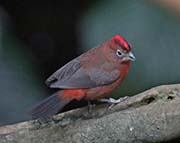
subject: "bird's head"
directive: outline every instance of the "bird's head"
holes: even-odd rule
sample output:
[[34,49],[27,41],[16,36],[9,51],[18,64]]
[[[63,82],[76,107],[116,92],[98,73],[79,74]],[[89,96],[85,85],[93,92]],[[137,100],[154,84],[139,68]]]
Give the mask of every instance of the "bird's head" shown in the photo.
[[136,59],[131,50],[131,47],[126,40],[122,37],[118,35],[117,35],[112,38],[110,44],[111,42],[111,46],[110,46],[113,51],[115,54],[116,59],[121,61],[124,62],[131,61],[135,61]]

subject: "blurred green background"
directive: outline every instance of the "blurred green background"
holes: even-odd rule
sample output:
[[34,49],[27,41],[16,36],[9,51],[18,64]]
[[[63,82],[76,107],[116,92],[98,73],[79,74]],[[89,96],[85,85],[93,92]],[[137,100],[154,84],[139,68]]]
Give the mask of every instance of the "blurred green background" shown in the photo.
[[122,35],[132,45],[133,51],[137,59],[132,65],[128,76],[125,80],[122,85],[117,91],[113,93],[114,97],[133,95],[157,85],[176,83],[180,82],[180,17],[180,13],[172,8],[159,3],[155,3],[149,0],[117,0],[111,1],[107,0],[85,1],[79,0],[75,1],[71,0],[53,1],[17,1],[5,0],[0,3],[0,94],[0,125],[12,123],[30,119],[26,113],[34,104],[48,96],[55,91],[49,89],[45,86],[44,81],[47,77],[64,64],[85,51],[95,46],[117,34]]

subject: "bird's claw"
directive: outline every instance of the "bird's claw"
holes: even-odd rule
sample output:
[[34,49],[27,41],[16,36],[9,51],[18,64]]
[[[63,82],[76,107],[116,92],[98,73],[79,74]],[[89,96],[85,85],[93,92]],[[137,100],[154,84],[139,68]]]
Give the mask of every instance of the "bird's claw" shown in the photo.
[[98,101],[105,102],[113,104],[116,104],[121,102],[127,99],[129,97],[127,96],[123,97],[122,97],[118,99],[111,98],[107,99],[101,99]]
[[109,103],[112,104],[108,107],[111,108],[114,106],[114,105],[119,103],[122,102],[128,98],[128,96],[124,96],[126,97],[122,97],[118,99],[111,98],[107,99],[101,99],[98,101],[103,102]]

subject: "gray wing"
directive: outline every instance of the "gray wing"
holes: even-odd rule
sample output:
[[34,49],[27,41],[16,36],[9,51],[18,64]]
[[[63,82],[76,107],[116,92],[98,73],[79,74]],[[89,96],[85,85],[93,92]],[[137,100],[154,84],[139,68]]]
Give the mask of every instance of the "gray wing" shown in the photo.
[[80,68],[80,64],[79,57],[76,58],[65,65],[52,74],[45,82],[48,86],[49,86],[54,83],[58,81],[59,79],[59,81],[63,81],[68,79]]
[[48,85],[52,88],[61,88],[65,89],[86,88],[91,88],[104,85],[109,84],[118,79],[119,75],[119,70],[113,70],[112,72],[108,72],[102,69],[98,68],[93,68],[86,70],[81,67],[79,59],[78,58],[73,60],[58,70],[53,74],[46,80],[47,85]]

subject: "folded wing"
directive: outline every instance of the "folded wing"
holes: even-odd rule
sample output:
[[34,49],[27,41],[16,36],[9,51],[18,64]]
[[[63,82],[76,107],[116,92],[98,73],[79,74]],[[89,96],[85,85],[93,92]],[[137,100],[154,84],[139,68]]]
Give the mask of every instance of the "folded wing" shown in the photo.
[[119,76],[120,75],[119,70],[115,69],[110,71],[107,71],[103,69],[100,67],[94,67],[86,69],[82,67],[79,59],[81,58],[79,57],[71,61],[58,70],[49,77],[46,81],[46,83],[49,87],[54,88],[68,89],[85,88],[91,88],[104,85],[110,84],[117,80]]

